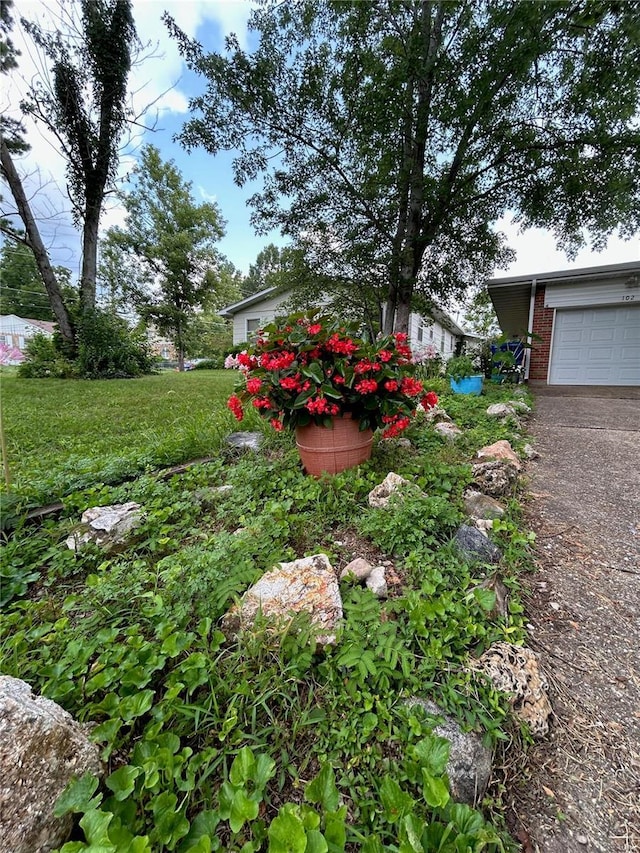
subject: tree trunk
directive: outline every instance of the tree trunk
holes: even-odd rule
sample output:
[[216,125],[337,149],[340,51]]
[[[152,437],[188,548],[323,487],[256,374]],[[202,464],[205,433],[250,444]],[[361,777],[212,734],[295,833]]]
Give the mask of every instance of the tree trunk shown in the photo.
[[40,235],[21,181],[6,143],[3,138],[0,142],[0,160],[2,168],[2,172],[8,183],[26,232],[29,245],[32,251],[61,334],[64,340],[71,348],[75,348],[75,336],[72,322],[64,302],[58,282],[50,263],[49,257]]
[[86,205],[83,230],[83,245],[82,268],[80,286],[80,303],[83,314],[91,313],[95,310],[96,296],[97,258],[100,211],[99,205]]

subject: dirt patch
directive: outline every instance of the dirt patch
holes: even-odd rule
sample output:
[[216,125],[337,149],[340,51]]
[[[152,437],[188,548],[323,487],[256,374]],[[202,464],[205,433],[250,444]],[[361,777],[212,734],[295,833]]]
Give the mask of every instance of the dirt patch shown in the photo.
[[607,400],[607,408],[583,398],[539,398],[531,428],[542,459],[528,467],[531,478],[526,523],[536,534],[536,560],[539,572],[529,578],[524,600],[530,627],[530,645],[538,652],[549,681],[554,717],[549,739],[529,749],[528,764],[511,794],[516,831],[526,853],[574,853],[593,850],[602,853],[638,853],[640,849],[640,544],[640,474],[637,402],[629,400]]

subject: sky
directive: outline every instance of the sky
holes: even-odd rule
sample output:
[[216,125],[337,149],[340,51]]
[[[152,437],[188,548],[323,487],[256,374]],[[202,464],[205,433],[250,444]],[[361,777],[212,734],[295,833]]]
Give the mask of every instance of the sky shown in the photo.
[[[247,200],[260,184],[237,187],[233,182],[231,153],[222,153],[214,157],[201,150],[185,151],[175,139],[189,116],[189,98],[202,92],[205,83],[186,68],[161,19],[166,10],[184,32],[197,38],[206,50],[221,50],[227,33],[235,32],[243,48],[251,45],[251,35],[247,30],[250,0],[133,0],[133,12],[141,42],[151,44],[151,55],[133,71],[130,80],[134,108],[138,112],[153,104],[144,121],[154,130],[139,130],[128,146],[120,167],[121,179],[130,171],[143,144],[150,143],[159,148],[163,160],[173,160],[185,179],[191,182],[193,195],[198,202],[216,200],[226,221],[226,235],[219,244],[220,250],[245,274],[262,248],[271,242],[284,246],[285,242],[277,232],[257,237],[251,225]],[[29,192],[54,263],[67,266],[77,273],[79,264],[79,239],[69,215],[69,204],[65,191],[64,163],[53,141],[39,128],[29,124],[27,136],[33,150],[18,163],[21,173],[29,175]],[[496,225],[507,234],[510,245],[516,250],[517,258],[508,268],[494,270],[494,276],[521,275],[640,260],[640,234],[629,242],[611,237],[605,250],[599,253],[583,250],[570,262],[563,252],[556,250],[552,234],[540,229],[530,229],[522,234],[507,216]],[[31,81],[46,74],[43,62],[19,24],[20,16],[47,24],[58,7],[57,0],[14,0],[13,10],[15,22],[12,37],[21,54],[17,71],[3,86],[0,108],[10,113],[17,109],[22,94]],[[103,217],[102,228],[123,224],[123,210],[111,201]]]

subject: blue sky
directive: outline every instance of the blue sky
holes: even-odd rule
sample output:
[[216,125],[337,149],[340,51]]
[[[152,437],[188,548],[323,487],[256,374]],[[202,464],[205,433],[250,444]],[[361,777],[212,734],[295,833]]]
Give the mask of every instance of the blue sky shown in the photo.
[[[218,247],[245,274],[260,250],[271,241],[283,246],[285,241],[276,233],[258,237],[253,233],[246,201],[257,186],[239,188],[233,183],[230,152],[213,157],[198,149],[189,154],[173,139],[188,118],[188,98],[203,91],[205,83],[186,69],[160,18],[166,9],[185,32],[197,38],[207,50],[221,50],[225,34],[235,32],[244,47],[250,39],[246,26],[250,8],[250,0],[133,0],[134,17],[141,40],[156,45],[155,54],[134,70],[131,80],[134,106],[139,109],[155,100],[156,131],[136,136],[121,163],[121,176],[133,167],[137,151],[144,142],[150,142],[159,148],[163,159],[173,159],[187,181],[192,181],[194,198],[199,201],[215,199],[227,224],[227,234]],[[64,164],[53,143],[37,129],[29,128],[32,153],[19,165],[27,175],[35,210],[39,213],[44,237],[51,249],[54,262],[67,265],[76,273],[78,266],[78,237],[70,221],[64,187]],[[521,235],[507,219],[498,223],[517,252],[517,260],[507,269],[495,271],[494,275],[515,275],[635,260],[640,259],[640,235],[627,243],[612,237],[606,250],[598,254],[584,250],[571,262],[555,248],[552,236],[543,230],[530,230]],[[30,80],[47,72],[18,24],[13,35],[22,52],[19,71],[11,85],[3,87],[0,108],[12,112],[17,106],[22,92]],[[14,0],[14,15],[46,22],[57,8],[57,0]],[[103,227],[123,223],[122,210],[110,203],[103,220]]]

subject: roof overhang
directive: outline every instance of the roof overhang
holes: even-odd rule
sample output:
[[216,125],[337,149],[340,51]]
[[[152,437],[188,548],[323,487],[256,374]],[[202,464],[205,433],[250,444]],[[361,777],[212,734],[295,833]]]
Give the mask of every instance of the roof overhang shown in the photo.
[[240,301],[225,307],[219,310],[218,314],[224,318],[228,318],[232,317],[237,313],[250,307],[266,299],[277,292],[279,288],[276,285],[251,295]]
[[598,280],[602,281],[618,278],[622,275],[636,273],[640,270],[640,262],[634,261],[624,263],[542,273],[524,276],[515,276],[488,280],[486,284],[498,318],[502,331],[509,336],[518,337],[525,335],[528,331],[531,298],[534,286],[545,285],[568,284],[577,286]]

